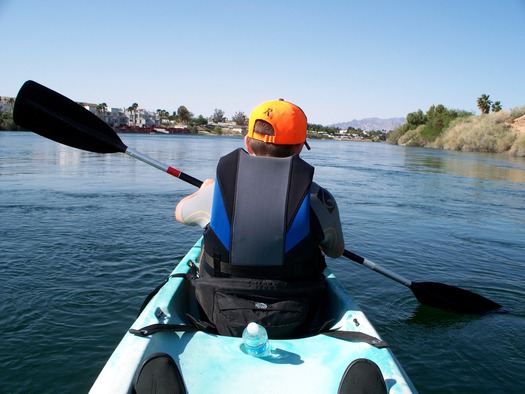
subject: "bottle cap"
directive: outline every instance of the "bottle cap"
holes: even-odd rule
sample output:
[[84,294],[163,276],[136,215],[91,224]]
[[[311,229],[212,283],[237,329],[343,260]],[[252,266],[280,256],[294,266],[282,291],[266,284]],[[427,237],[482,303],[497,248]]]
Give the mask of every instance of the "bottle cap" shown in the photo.
[[247,326],[247,331],[249,335],[254,336],[259,334],[259,326],[258,324],[254,322],[250,322]]

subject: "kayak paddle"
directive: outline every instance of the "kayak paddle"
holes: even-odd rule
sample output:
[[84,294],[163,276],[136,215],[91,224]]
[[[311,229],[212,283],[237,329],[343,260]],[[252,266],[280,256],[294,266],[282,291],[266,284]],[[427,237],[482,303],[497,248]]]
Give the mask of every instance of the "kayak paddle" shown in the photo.
[[[79,149],[97,153],[124,153],[132,157],[163,171],[197,187],[202,185],[201,181],[132,149],[126,146],[112,128],[96,115],[68,98],[48,88],[33,81],[27,81],[20,90],[15,101],[13,117],[16,124],[54,141]],[[467,313],[490,311],[502,306],[482,296],[460,288],[436,282],[413,282],[397,274],[345,249],[343,256],[377,272],[410,288],[418,301],[422,304],[453,311]]]
[[503,306],[473,292],[449,285],[435,282],[414,282],[398,274],[352,252],[345,250],[342,255],[355,262],[373,270],[389,278],[410,288],[416,298],[421,304],[455,312],[470,313],[479,313],[497,309]]
[[96,153],[113,153],[120,152],[142,161],[200,188],[202,182],[172,167],[162,163],[130,148],[125,145],[114,130],[100,118],[74,101],[48,88],[33,81],[26,81],[18,93],[15,103],[13,117],[15,123],[42,136],[65,145]]

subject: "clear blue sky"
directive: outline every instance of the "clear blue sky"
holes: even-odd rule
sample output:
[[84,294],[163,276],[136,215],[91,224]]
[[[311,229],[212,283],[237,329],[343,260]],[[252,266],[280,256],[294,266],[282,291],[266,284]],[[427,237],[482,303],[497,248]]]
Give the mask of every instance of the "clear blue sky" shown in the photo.
[[216,108],[222,109],[228,118],[238,111],[249,114],[256,105],[269,99],[286,98],[302,107],[311,123],[329,124],[371,117],[400,117],[418,109],[426,110],[431,104],[442,104],[446,107],[476,111],[476,98],[483,94],[500,101],[505,109],[525,106],[525,0],[341,0],[337,1],[283,0],[225,0],[221,1],[201,0],[107,0],[0,0],[0,96],[15,96],[25,80],[35,80],[77,101],[104,102],[113,107],[129,107],[134,101],[147,110],[165,109],[171,112],[183,105],[196,115],[211,116]]

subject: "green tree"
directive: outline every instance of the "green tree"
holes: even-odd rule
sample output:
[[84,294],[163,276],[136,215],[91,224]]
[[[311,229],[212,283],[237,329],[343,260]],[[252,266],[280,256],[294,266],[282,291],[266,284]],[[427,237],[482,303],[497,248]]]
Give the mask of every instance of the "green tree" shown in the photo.
[[204,126],[208,124],[208,119],[202,116],[202,114],[193,120],[194,124],[202,126]]
[[243,126],[247,125],[248,121],[248,117],[242,112],[237,112],[233,115],[232,119],[233,123],[234,121],[236,125]]
[[438,104],[435,108],[436,113],[439,114],[445,114],[447,111],[446,107],[444,105],[440,104]]
[[211,118],[211,121],[214,123],[226,122],[225,114],[221,109],[216,109],[215,108],[214,113]]
[[101,103],[96,106],[96,111],[99,117],[103,120],[104,120],[104,115],[107,109],[108,108],[106,103],[104,102],[105,103]]
[[493,112],[498,112],[502,110],[502,106],[500,101],[496,101],[492,104],[491,108]]
[[[406,121],[407,125],[411,128],[415,128],[418,126],[426,123],[426,118],[421,109],[418,110],[418,111],[410,113],[406,116]],[[432,105],[427,113],[430,112],[433,107]]]
[[193,114],[184,106],[180,106],[177,111],[177,115],[176,115],[178,122],[179,122],[183,124],[189,124],[193,117]]
[[492,103],[493,102],[489,99],[490,95],[482,94],[477,100],[477,105],[480,110],[482,114],[488,114],[490,110]]

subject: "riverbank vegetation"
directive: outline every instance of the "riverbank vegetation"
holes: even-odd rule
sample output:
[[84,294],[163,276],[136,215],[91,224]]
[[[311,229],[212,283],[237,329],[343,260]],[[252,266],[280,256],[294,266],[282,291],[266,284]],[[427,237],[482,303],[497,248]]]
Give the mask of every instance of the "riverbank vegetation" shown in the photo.
[[450,124],[454,120],[460,118],[465,118],[473,115],[473,113],[459,110],[449,109],[442,105],[432,105],[424,114],[422,110],[410,113],[406,117],[406,123],[388,134],[387,141],[392,144],[396,144],[408,146],[416,146],[423,147],[427,146],[436,140]]
[[485,100],[477,103],[483,105],[482,115],[475,115],[471,112],[446,108],[442,105],[431,106],[425,114],[420,110],[407,114],[407,122],[390,133],[387,138],[387,142],[400,145],[426,147],[454,150],[482,152],[499,153],[506,153],[517,156],[525,156],[525,131],[517,125],[525,122],[525,107],[519,107],[509,111],[501,110],[500,102],[488,103],[493,112],[491,114],[487,108],[488,95]]
[[16,131],[21,129],[14,123],[13,118],[13,111],[11,110],[1,110],[0,108],[0,130],[5,131],[9,130],[12,131]]

